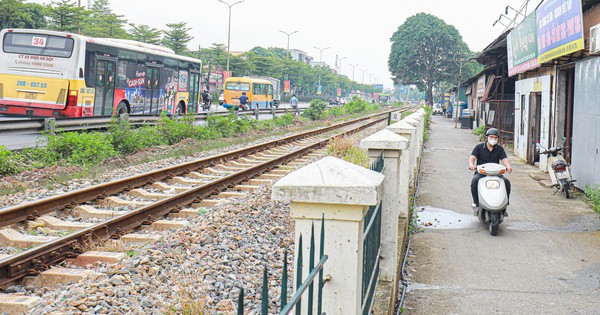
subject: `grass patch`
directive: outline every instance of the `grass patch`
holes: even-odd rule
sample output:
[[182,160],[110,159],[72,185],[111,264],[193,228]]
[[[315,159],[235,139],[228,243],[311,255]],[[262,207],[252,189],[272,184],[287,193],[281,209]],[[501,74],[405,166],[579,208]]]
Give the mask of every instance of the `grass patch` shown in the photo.
[[359,140],[350,136],[351,137],[337,137],[330,140],[327,149],[327,154],[344,160],[357,165],[369,168],[369,159],[367,154],[365,150],[360,149],[357,145]]
[[586,188],[585,195],[588,199],[589,198],[593,206],[594,211],[600,213],[600,186],[598,186],[590,187],[589,184]]
[[478,136],[481,141],[485,138],[485,125],[483,124],[481,125],[472,131],[473,134]]

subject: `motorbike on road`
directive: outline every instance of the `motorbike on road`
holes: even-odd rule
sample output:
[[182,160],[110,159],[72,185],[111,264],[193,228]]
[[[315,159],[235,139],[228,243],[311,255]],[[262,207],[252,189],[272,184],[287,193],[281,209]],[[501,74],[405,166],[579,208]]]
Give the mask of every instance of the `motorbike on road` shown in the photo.
[[477,166],[477,172],[485,176],[478,180],[478,186],[479,206],[475,209],[475,214],[481,222],[488,226],[489,232],[492,236],[497,236],[499,225],[507,215],[506,209],[508,205],[508,196],[504,179],[498,176],[506,173],[506,167],[496,163],[487,163]]
[[552,186],[556,188],[555,195],[559,190],[564,194],[565,198],[569,199],[570,193],[570,188],[576,180],[571,179],[570,166],[566,161],[560,152],[565,150],[568,147],[564,146],[564,138],[561,145],[547,149],[537,143],[536,146],[540,154],[544,154],[548,156],[548,171],[553,185]]

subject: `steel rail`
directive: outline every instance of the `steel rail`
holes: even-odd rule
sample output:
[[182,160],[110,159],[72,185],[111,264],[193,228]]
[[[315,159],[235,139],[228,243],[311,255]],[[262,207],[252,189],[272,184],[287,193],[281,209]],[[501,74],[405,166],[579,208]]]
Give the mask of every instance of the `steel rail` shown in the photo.
[[27,220],[34,220],[42,215],[67,208],[73,208],[78,204],[97,199],[102,199],[115,194],[183,174],[224,162],[246,155],[250,155],[284,143],[327,132],[335,129],[383,115],[389,112],[385,112],[329,126],[256,145],[201,159],[195,161],[141,174],[78,190],[32,202],[21,205],[0,209],[0,227]]
[[211,196],[266,172],[282,164],[286,164],[297,157],[305,155],[313,150],[327,145],[331,138],[354,133],[387,120],[387,116],[369,122],[352,130],[343,132],[324,140],[319,141],[301,148],[295,151],[256,165],[241,171],[215,180],[146,206],[133,210],[122,215],[108,220],[23,252],[0,261],[0,286],[4,285],[29,275],[35,275],[42,271],[49,269],[51,265],[58,263],[68,258],[72,258],[83,252],[86,246],[101,239],[116,238],[142,225],[147,225],[170,213],[177,213],[185,206],[195,202],[199,202],[204,198]]

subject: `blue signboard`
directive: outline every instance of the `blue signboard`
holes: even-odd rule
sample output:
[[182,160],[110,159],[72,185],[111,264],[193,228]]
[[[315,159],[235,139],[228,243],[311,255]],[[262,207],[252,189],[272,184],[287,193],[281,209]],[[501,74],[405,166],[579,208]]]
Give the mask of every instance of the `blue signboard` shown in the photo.
[[584,49],[582,11],[581,0],[545,0],[536,11],[537,27],[538,60],[540,64],[571,53]]

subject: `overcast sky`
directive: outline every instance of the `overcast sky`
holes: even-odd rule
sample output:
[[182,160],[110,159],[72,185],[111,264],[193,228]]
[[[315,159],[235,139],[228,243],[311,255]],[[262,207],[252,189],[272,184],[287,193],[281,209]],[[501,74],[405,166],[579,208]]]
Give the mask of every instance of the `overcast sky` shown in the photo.
[[[313,47],[331,47],[323,51],[323,61],[334,67],[336,54],[343,59],[341,72],[352,80],[352,64],[356,64],[354,75],[355,80],[362,83],[363,75],[359,69],[365,70],[365,83],[378,83],[382,83],[387,87],[393,86],[387,64],[391,45],[390,37],[407,18],[421,12],[434,15],[457,28],[471,50],[479,52],[505,30],[500,23],[492,26],[508,5],[514,8],[520,8],[526,0],[314,0],[294,1],[284,0],[247,0],[232,7],[231,51],[246,51],[255,46],[287,48],[287,36],[279,31],[300,31],[290,36],[290,47],[302,50],[319,60],[319,51]],[[164,30],[166,23],[186,22],[191,29],[192,40],[188,48],[209,47],[213,43],[227,44],[228,7],[216,0],[110,0],[113,12],[125,16],[130,23],[145,24]],[[540,0],[530,0],[527,14],[539,4]],[[32,0],[28,2],[49,3],[49,0]],[[509,9],[509,16],[514,18],[515,12]],[[508,24],[509,20],[503,17],[501,22]],[[239,0],[223,0],[231,4]],[[88,0],[81,0],[83,5]]]

